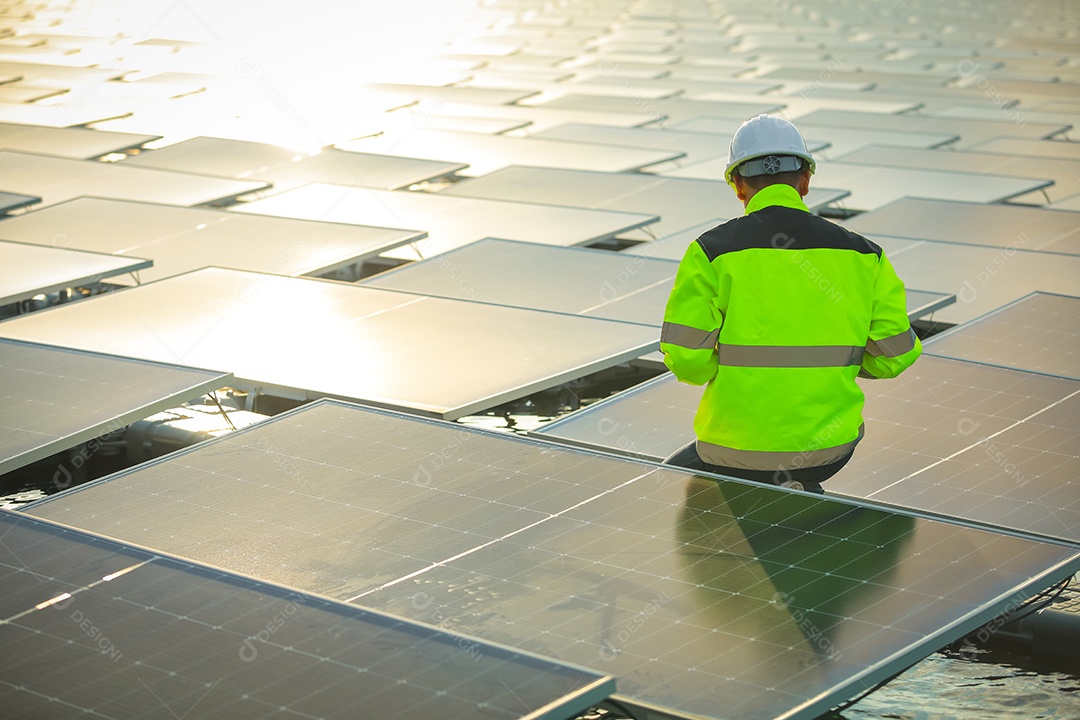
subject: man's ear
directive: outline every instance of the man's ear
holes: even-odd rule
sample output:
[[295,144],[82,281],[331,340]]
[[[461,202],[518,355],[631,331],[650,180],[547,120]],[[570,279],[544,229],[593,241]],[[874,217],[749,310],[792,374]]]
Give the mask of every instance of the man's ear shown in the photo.
[[737,173],[731,173],[732,182],[731,184],[736,193],[737,197],[745,206],[748,201],[749,195],[749,189],[743,177]]
[[797,188],[798,193],[799,191],[800,196],[805,197],[808,193],[811,174],[809,168],[802,170],[800,173]]

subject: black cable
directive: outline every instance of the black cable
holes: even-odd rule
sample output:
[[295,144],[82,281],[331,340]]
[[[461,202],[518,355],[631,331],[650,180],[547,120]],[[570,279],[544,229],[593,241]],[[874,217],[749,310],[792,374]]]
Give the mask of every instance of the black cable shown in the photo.
[[597,708],[608,709],[604,706],[609,706],[629,720],[637,720],[635,715],[622,703],[611,698],[607,698],[598,704]]
[[[1004,623],[1015,623],[1053,604],[1070,584],[1072,577],[1066,577],[1061,581],[1047,588],[1034,596],[1015,610],[1003,615]],[[1043,596],[1045,600],[1033,608]],[[1020,612],[1025,610],[1024,614],[1016,615]]]
[[877,683],[855,697],[844,702],[831,709],[832,711],[839,713],[855,704],[874,692],[878,690],[914,666],[915,665],[911,665],[904,668],[896,673]]

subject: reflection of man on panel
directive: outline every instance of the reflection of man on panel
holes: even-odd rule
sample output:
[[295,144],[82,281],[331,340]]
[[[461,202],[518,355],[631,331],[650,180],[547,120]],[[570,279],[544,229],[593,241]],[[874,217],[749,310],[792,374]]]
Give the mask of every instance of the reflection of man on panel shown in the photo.
[[[717,482],[698,475],[687,482],[685,503],[677,526],[678,552],[685,566],[683,578],[695,589],[681,598],[699,608],[694,620],[744,638],[738,652],[709,660],[733,676],[760,663],[802,685],[806,692],[834,672],[845,674],[866,649],[859,623],[850,621],[851,614],[886,601],[900,555],[910,545],[915,525],[914,517],[834,502],[809,503],[802,497],[786,494],[763,501],[763,490],[733,482]],[[832,666],[843,658],[840,669]]]
[[816,165],[796,127],[782,118],[761,115],[743,124],[731,140],[726,178],[746,208],[746,214],[706,232],[686,249],[667,306],[660,340],[666,363],[680,381],[706,386],[693,424],[697,439],[667,459],[670,464],[822,493],[820,483],[843,468],[863,434],[862,411],[864,396],[854,378],[893,378],[915,362],[922,350],[907,317],[904,287],[881,248],[863,237],[810,213],[803,201]]

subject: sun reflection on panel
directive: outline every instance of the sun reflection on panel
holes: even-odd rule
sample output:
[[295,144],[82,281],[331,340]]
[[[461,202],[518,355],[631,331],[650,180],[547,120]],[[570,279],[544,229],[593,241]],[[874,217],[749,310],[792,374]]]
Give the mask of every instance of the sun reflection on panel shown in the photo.
[[249,2],[214,3],[203,0],[154,0],[150,2],[97,2],[54,7],[37,14],[42,21],[62,23],[66,32],[110,39],[83,43],[76,51],[53,59],[57,64],[96,71],[74,79],[65,93],[41,102],[99,129],[134,132],[154,126],[163,138],[158,146],[202,135],[258,140],[305,152],[373,133],[401,122],[385,112],[410,106],[418,100],[406,90],[374,88],[375,83],[438,86],[467,81],[476,63],[450,53],[450,42],[491,31],[492,19],[472,0],[417,0],[388,4],[360,3],[352,5],[324,0],[305,3],[301,11],[294,6]]

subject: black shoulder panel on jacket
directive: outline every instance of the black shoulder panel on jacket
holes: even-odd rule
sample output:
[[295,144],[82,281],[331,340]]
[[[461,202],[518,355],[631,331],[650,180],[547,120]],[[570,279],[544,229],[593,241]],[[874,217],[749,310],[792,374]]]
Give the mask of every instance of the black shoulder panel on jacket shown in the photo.
[[846,250],[880,256],[882,252],[880,247],[866,238],[843,227],[805,211],[779,206],[770,206],[750,214],[730,220],[702,234],[697,240],[710,262],[720,255],[748,249],[778,249],[785,250],[830,249]]

